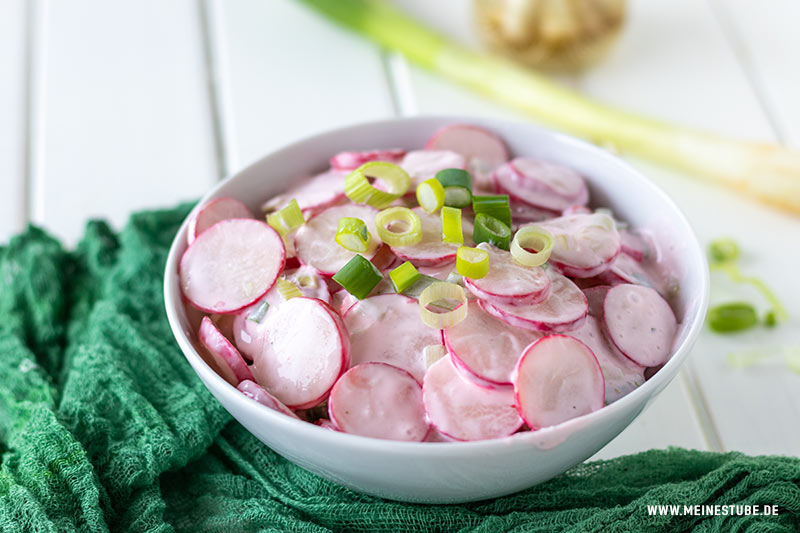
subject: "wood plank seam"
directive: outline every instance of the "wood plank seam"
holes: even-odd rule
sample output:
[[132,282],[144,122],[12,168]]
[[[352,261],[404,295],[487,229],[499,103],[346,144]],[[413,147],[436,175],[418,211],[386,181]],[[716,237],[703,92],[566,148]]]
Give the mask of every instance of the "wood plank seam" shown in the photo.
[[695,411],[695,415],[708,448],[712,451],[721,452],[725,451],[720,434],[707,403],[702,389],[694,374],[695,370],[690,359],[686,362],[677,379],[681,379],[689,396],[690,402]]
[[25,144],[24,165],[23,210],[24,222],[43,224],[43,186],[42,179],[43,165],[45,116],[44,101],[44,94],[46,79],[45,67],[46,63],[46,5],[45,0],[32,0],[26,3],[25,86]]
[[419,113],[406,59],[397,52],[391,52],[383,51],[382,56],[388,85],[390,89],[395,109],[396,116],[413,116]]

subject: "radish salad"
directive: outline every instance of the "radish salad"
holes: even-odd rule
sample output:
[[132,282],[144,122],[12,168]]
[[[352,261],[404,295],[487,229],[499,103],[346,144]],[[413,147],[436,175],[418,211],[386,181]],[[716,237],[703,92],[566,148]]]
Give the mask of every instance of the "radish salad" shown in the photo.
[[244,395],[280,413],[336,431],[383,439],[436,442],[491,439],[550,426],[599,410],[636,389],[670,358],[679,326],[668,300],[677,288],[661,264],[658,244],[647,231],[627,225],[602,206],[590,206],[590,191],[582,175],[564,165],[532,157],[513,157],[500,137],[478,126],[455,124],[437,130],[421,150],[380,149],[333,154],[328,169],[263,202],[263,214],[256,214],[236,198],[218,198],[196,209],[188,228],[188,245],[179,266],[180,285],[201,351],[214,370]]

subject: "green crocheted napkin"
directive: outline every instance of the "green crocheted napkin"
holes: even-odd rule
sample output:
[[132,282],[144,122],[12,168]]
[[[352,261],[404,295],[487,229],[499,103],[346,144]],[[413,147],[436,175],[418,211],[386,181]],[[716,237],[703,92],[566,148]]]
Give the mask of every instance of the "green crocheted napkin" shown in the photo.
[[[321,479],[282,459],[256,440],[227,415],[196,378],[173,339],[163,309],[162,274],[168,246],[190,206],[135,214],[124,231],[117,235],[103,222],[90,222],[78,248],[70,252],[41,230],[31,226],[0,252],[0,530],[25,532],[104,531],[488,531],[681,531],[692,528],[702,531],[800,531],[800,459],[719,454],[674,449],[648,452],[607,461],[584,464],[538,487],[505,498],[458,506],[424,506],[385,501],[355,493]],[[778,516],[648,516],[647,505],[701,505],[778,505]]]

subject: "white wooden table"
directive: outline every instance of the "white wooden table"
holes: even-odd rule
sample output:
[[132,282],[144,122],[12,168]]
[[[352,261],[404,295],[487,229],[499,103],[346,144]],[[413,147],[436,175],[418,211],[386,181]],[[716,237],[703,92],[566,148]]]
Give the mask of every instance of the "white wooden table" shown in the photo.
[[[75,244],[87,217],[102,216],[121,226],[130,211],[196,198],[217,180],[271,150],[306,135],[349,123],[401,115],[454,113],[514,117],[514,113],[433,76],[324,21],[291,0],[113,0],[0,0],[0,243],[30,221]],[[748,138],[777,141],[800,148],[800,4],[795,0],[632,0],[628,26],[610,58],[589,72],[565,81],[600,100],[674,121]],[[641,162],[634,162],[680,204],[703,242],[730,234],[745,246],[744,267],[779,287],[793,319],[777,330],[724,337],[705,332],[680,375],[641,418],[598,454],[604,457],[673,445],[701,449],[800,455],[800,378],[778,361],[743,370],[730,367],[725,359],[728,352],[767,346],[800,345],[800,217],[779,213],[725,191]],[[467,0],[433,3],[422,0],[400,0],[405,7],[458,38],[471,41]]]

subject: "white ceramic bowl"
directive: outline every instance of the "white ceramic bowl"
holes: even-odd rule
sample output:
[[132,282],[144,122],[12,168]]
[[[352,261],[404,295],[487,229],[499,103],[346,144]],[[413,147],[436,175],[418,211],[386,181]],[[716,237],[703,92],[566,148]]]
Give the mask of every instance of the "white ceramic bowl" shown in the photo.
[[186,247],[187,222],[182,225],[171,248],[166,266],[165,285],[166,309],[174,335],[192,367],[211,392],[236,419],[264,443],[289,460],[325,478],[358,491],[391,499],[427,503],[453,503],[479,500],[509,494],[548,480],[593,455],[629,425],[676,375],[701,329],[708,302],[708,271],[704,255],[685,217],[665,194],[633,168],[607,152],[584,142],[528,124],[468,117],[419,117],[361,124],[324,133],[293,144],[267,156],[213,188],[200,203],[222,196],[237,197],[256,212],[263,201],[287,188],[295,178],[326,169],[329,157],[339,151],[393,147],[418,150],[438,127],[454,122],[479,124],[501,135],[514,155],[533,155],[565,164],[581,172],[589,183],[592,205],[609,207],[622,219],[636,226],[653,230],[681,285],[673,305],[681,325],[675,350],[669,362],[647,382],[622,399],[598,411],[553,427],[494,440],[450,443],[409,443],[374,439],[340,433],[286,417],[245,397],[212,370],[199,353],[181,298],[177,273],[179,260]]

